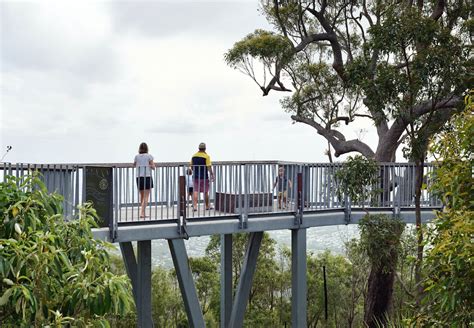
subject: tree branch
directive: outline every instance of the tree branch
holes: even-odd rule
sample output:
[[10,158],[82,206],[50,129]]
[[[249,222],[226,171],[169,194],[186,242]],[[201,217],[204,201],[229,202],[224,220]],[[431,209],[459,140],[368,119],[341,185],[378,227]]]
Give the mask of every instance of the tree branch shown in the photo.
[[347,12],[348,11],[344,10],[345,31],[347,36],[347,40],[346,45],[348,49],[348,61],[351,62],[353,61],[353,56],[351,47],[349,30],[348,23]]
[[438,0],[435,8],[433,12],[430,17],[432,19],[436,21],[442,16],[446,3],[446,1],[444,0]]
[[434,104],[432,100],[426,101],[418,105],[413,108],[413,116],[414,116],[411,120],[418,118],[423,115],[426,114],[432,110],[438,110],[442,109],[455,107],[459,105],[462,101],[460,97],[456,95],[450,95]]
[[448,119],[454,113],[456,108],[462,101],[460,97],[455,95],[451,95],[433,104],[431,100],[424,102],[414,107],[411,111],[411,116],[409,112],[402,113],[394,122],[385,135],[381,139],[380,137],[376,152],[377,155],[375,159],[378,161],[389,161],[397,147],[397,143],[407,126],[415,120],[432,111],[437,112],[446,111],[446,113],[442,113],[441,117]]
[[422,10],[424,5],[424,1],[422,0],[417,0],[417,6],[420,11]]
[[400,285],[407,295],[413,298],[415,297],[409,290],[404,283],[400,276],[398,272],[395,272],[395,276],[400,284]]
[[445,124],[445,123],[449,121],[452,116],[457,112],[457,109],[453,107],[454,108],[449,108],[445,110],[439,111],[434,112],[432,117],[431,117],[424,122],[423,123],[417,134],[417,138],[423,142],[422,147],[423,152],[427,150],[431,137],[436,133],[438,133]]
[[301,42],[294,48],[294,52],[297,53],[301,51],[309,44],[313,42],[322,41],[330,41],[331,36],[327,33],[314,33],[316,34],[311,34],[304,38],[302,38]]
[[362,4],[363,8],[363,14],[366,18],[368,21],[370,26],[373,27],[374,25],[372,18],[369,13],[367,9],[367,5],[365,0],[364,0]]
[[286,28],[281,19],[279,11],[279,0],[275,0],[273,1],[274,3],[275,15],[277,19],[278,23],[280,26],[282,30],[283,34],[287,39],[288,35]]
[[359,21],[360,19],[361,21],[363,13],[361,11],[359,18],[354,17],[353,6],[353,4],[351,4],[351,7],[350,12],[352,20],[357,24],[360,30],[364,45],[367,41],[366,40],[364,29]]
[[290,116],[294,121],[307,124],[311,126],[317,130],[317,133],[321,135],[328,140],[328,141],[335,150],[335,156],[338,157],[343,154],[355,151],[360,153],[364,156],[368,158],[374,158],[375,155],[368,145],[356,139],[345,141],[347,140],[338,138],[344,135],[338,131],[329,129],[326,129],[319,124],[313,120],[301,116],[295,115]]
[[363,114],[355,114],[351,116],[356,117],[363,117],[368,118],[373,120],[374,119],[371,115]]
[[326,126],[328,128],[333,124],[339,121],[344,121],[346,126],[347,125],[350,123],[351,119],[347,116],[339,116],[341,117],[336,117],[332,119],[329,121],[328,122]]
[[341,47],[338,40],[336,35],[333,29],[327,20],[324,16],[324,12],[322,8],[320,12],[308,7],[308,11],[315,16],[325,31],[328,36],[328,40],[331,45],[333,53],[333,65],[332,65],[334,69],[342,80],[345,81],[347,80],[345,74],[343,61]]
[[[278,66],[275,69],[275,74],[273,77],[265,87],[261,87],[262,93],[263,91],[263,96],[267,96],[271,90],[284,91],[291,91],[283,86],[283,85],[279,79],[280,74],[282,67]],[[297,53],[303,50],[309,44],[313,42],[319,41],[323,41],[325,40],[330,41],[330,35],[326,33],[318,33],[316,34],[312,34],[302,39],[300,43],[294,48],[294,53]],[[276,87],[275,84],[279,84],[279,87]]]
[[271,86],[272,91],[273,90],[286,92],[290,92],[292,91],[291,89],[287,89],[282,83],[278,81],[279,86],[274,86],[276,85]]
[[[311,43],[321,41],[329,41],[332,48],[333,56],[333,62],[332,66],[336,72],[343,81],[346,81],[344,66],[342,55],[342,49],[336,34],[324,15],[325,10],[327,3],[326,1],[322,1],[321,7],[321,11],[319,12],[312,8],[307,7],[306,9],[317,18],[326,33],[314,33],[302,38],[300,43],[293,50],[295,54],[305,49],[305,47]],[[284,88],[279,80],[279,75],[282,67],[278,67],[276,70],[275,75],[266,87],[262,88],[263,96],[267,96],[270,90],[289,91],[288,89]],[[278,2],[275,0],[276,4],[275,6],[278,23],[282,29],[284,35],[288,37],[286,29],[283,25],[283,23],[280,18],[278,10]],[[276,83],[280,84],[280,88],[275,88]]]
[[388,131],[389,130],[388,125],[388,120],[385,114],[381,110],[377,110],[373,109],[369,106],[367,106],[367,103],[365,99],[363,102],[367,107],[370,113],[376,127],[378,136],[379,136],[379,139],[383,137]]

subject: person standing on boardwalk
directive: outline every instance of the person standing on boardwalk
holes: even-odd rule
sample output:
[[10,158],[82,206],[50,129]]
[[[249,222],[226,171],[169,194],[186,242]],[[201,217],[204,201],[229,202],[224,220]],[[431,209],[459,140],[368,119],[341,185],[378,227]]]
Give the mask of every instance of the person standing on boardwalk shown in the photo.
[[145,210],[149,200],[151,190],[153,187],[153,180],[151,175],[151,171],[155,169],[155,165],[153,161],[153,156],[148,153],[148,147],[146,143],[142,142],[139,147],[139,153],[135,156],[134,161],[134,166],[137,170],[137,187],[139,191],[140,211],[139,218],[146,218],[145,214]]
[[288,186],[291,190],[292,186],[292,182],[290,178],[289,180],[285,174],[285,170],[284,167],[280,166],[278,170],[278,175],[275,180],[273,187],[274,190],[276,186],[277,187],[278,203],[278,209],[285,209],[287,205],[287,194]]
[[197,205],[199,193],[204,193],[205,203],[207,211],[212,209],[209,202],[209,174],[210,176],[210,181],[213,182],[214,180],[214,174],[212,169],[210,156],[206,152],[206,143],[200,143],[198,147],[198,152],[193,155],[190,163],[192,169],[194,180],[194,184],[193,205],[194,211],[197,211]]
[[194,184],[193,177],[193,173],[191,168],[188,168],[186,172],[186,185],[188,196],[188,201],[190,198],[191,202],[193,198],[193,192],[194,192],[193,188]]

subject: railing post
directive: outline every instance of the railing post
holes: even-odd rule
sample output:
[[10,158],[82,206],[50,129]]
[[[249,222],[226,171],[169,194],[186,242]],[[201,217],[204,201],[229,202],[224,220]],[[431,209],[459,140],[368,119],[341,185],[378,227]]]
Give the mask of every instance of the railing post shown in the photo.
[[296,204],[295,221],[295,225],[299,226],[302,224],[303,212],[304,208],[303,191],[303,173],[299,172],[300,173],[297,173],[297,186]]
[[349,224],[351,220],[351,202],[350,198],[346,193],[344,196],[344,212],[345,220],[346,224]]
[[[346,221],[346,225],[347,224],[351,223],[351,216],[352,208],[351,199],[347,193],[347,191],[344,191],[344,221]],[[366,199],[362,199],[362,209],[366,208],[365,207],[365,205]]]
[[[244,164],[239,167],[239,194],[238,199],[240,214],[240,229],[247,229],[248,211],[248,194],[249,182],[248,167]],[[243,182],[244,186],[242,188],[242,166],[243,168]]]
[[400,216],[400,211],[401,213],[400,206],[400,192],[396,193],[395,194],[395,190],[397,186],[398,183],[399,185],[398,179],[396,173],[395,167],[392,163],[392,177],[393,183],[392,181],[393,189],[393,194],[392,192],[393,198],[393,207],[392,212],[393,210],[393,216],[396,217]]
[[116,239],[118,235],[118,222],[120,210],[119,197],[118,193],[119,193],[117,177],[118,173],[118,169],[114,166],[112,169],[113,179],[112,188],[113,198],[114,212],[112,215],[112,221],[111,236],[111,240],[113,243]]
[[177,211],[178,213],[178,233],[186,239],[189,239],[186,226],[186,214],[187,210],[186,205],[186,185],[185,176],[179,176],[179,199],[178,204],[179,210]]

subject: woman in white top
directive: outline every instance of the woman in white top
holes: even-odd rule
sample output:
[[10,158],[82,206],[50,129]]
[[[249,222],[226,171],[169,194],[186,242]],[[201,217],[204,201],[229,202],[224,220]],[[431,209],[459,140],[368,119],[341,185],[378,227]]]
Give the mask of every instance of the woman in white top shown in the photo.
[[150,192],[153,187],[153,180],[151,175],[151,171],[155,169],[152,155],[148,154],[148,147],[146,143],[142,142],[139,147],[139,154],[136,155],[134,161],[134,165],[137,169],[137,176],[136,180],[140,196],[140,218],[145,218],[145,210],[150,196]]

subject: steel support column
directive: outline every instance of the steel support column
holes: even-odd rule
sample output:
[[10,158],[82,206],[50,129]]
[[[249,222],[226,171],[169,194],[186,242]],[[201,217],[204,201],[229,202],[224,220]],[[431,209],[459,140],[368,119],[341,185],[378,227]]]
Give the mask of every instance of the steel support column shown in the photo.
[[263,235],[263,232],[255,232],[250,234],[250,236],[243,264],[234,302],[233,303],[231,315],[228,327],[235,328],[243,326],[244,315],[248,301],[254,273],[256,268],[257,259]]
[[178,280],[186,311],[188,319],[189,326],[194,327],[205,327],[205,324],[202,312],[197,295],[197,294],[190,267],[189,266],[188,257],[183,239],[170,239],[168,242]]
[[291,243],[292,245],[292,318],[292,327],[307,327],[307,280],[306,273],[307,269],[306,252],[306,229],[291,229],[292,239]]
[[220,327],[223,328],[227,327],[228,323],[229,323],[232,309],[232,300],[233,296],[232,283],[232,234],[221,234],[221,257],[220,280]]
[[151,240],[137,241],[137,288],[137,305],[138,327],[145,328],[153,327],[152,313],[151,308]]
[[123,242],[119,243],[126,270],[129,278],[131,282],[133,295],[135,303],[138,309],[137,290],[137,264],[135,254],[133,248],[132,242]]

